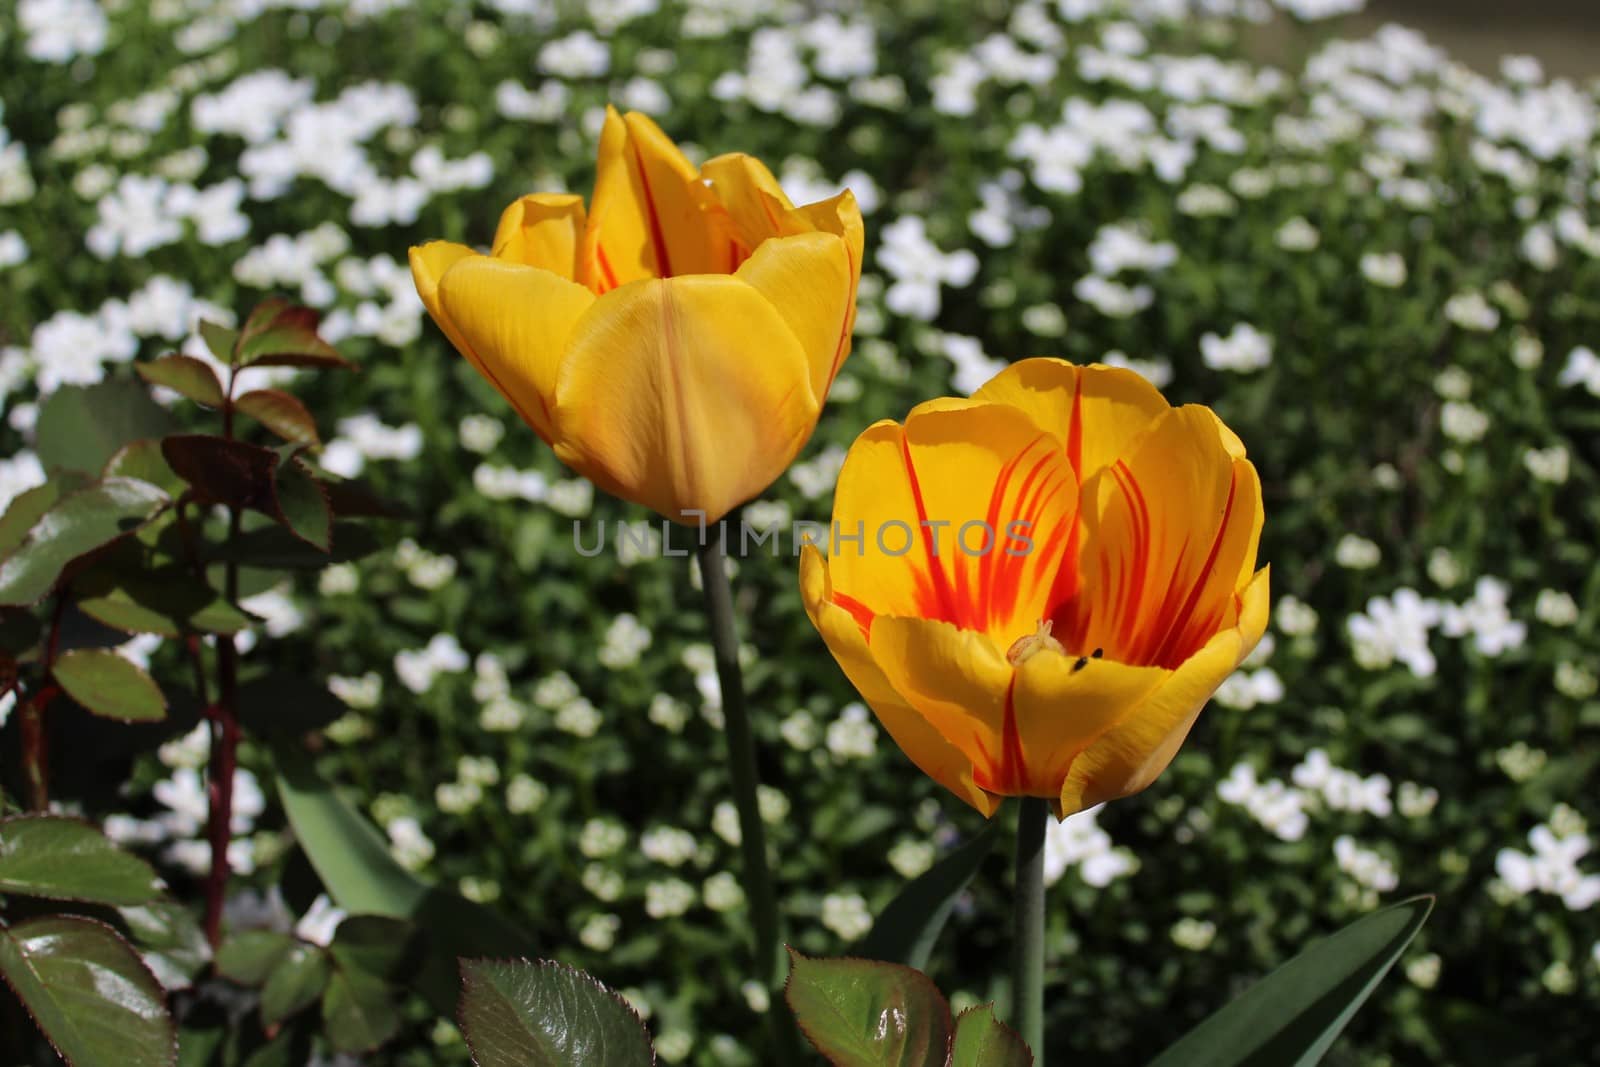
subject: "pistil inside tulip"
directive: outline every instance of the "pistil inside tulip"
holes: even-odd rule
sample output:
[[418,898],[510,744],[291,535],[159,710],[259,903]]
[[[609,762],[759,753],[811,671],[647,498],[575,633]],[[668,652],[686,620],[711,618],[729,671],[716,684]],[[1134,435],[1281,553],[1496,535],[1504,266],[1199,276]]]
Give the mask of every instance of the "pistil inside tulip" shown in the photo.
[[1035,655],[1046,650],[1063,655],[1067,654],[1064,646],[1052,636],[1053,620],[1043,619],[1038,621],[1035,632],[1018,638],[1007,651],[1006,658],[1014,666],[1019,666]]

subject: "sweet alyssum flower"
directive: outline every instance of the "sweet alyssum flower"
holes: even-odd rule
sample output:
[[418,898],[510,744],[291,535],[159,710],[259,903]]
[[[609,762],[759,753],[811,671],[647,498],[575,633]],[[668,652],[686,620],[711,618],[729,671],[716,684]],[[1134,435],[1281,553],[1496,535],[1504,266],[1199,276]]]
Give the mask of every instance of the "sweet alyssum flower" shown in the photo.
[[765,166],[750,156],[729,153],[696,168],[648,117],[609,110],[601,136],[595,189],[588,209],[579,195],[532,193],[505,209],[488,256],[448,241],[414,247],[409,255],[416,288],[431,316],[458,349],[568,465],[609,492],[685,523],[692,508],[712,522],[768,487],[790,463],[812,431],[829,388],[849,350],[863,245],[861,214],[850,192],[813,204],[794,207]]
[[937,399],[914,408],[903,426],[888,420],[871,425],[852,445],[837,482],[829,557],[808,547],[801,564],[802,591],[809,615],[844,671],[903,750],[926,773],[987,815],[1007,796],[1048,797],[1060,816],[1144,789],[1167,767],[1209,697],[1261,639],[1269,611],[1268,571],[1254,569],[1263,513],[1260,483],[1240,441],[1208,408],[1171,406],[1133,371],[1032,358],[1005,369],[968,400]]

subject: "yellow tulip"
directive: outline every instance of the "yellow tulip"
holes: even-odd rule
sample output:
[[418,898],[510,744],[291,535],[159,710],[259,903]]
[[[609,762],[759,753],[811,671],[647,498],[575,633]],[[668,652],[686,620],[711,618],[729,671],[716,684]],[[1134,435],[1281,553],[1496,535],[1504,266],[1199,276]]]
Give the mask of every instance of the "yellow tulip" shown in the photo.
[[740,153],[716,157],[697,170],[648,116],[608,111],[600,139],[596,186],[587,211],[581,196],[561,194],[525,195],[504,210],[489,255],[443,240],[411,248],[410,261],[416,288],[428,312],[452,343],[567,465],[610,492],[686,524],[693,509],[712,522],[765,489],[786,469],[812,432],[828,390],[849,350],[864,239],[860,213],[851,193],[796,208],[761,162]]
[[931,777],[988,816],[1006,796],[1048,797],[1058,817],[1144,789],[1168,766],[1209,697],[1260,640],[1268,619],[1268,569],[1254,569],[1263,515],[1260,481],[1237,436],[1204,406],[1171,407],[1143,378],[1127,370],[1030,358],[1005,369],[968,400],[938,399],[913,408],[903,426],[885,419],[866,429],[851,447],[837,481],[831,553],[806,548],[800,579],[808,613],[844,672],[906,755]]

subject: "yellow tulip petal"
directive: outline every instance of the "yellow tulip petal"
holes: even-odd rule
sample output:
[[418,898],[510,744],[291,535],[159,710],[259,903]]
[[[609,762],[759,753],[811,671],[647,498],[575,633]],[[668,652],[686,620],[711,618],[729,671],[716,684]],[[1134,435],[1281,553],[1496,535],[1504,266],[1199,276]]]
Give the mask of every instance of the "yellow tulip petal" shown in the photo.
[[685,510],[701,508],[712,522],[767,488],[785,470],[814,427],[818,411],[804,351],[775,308],[753,288],[731,275],[691,275],[634,283],[601,297],[575,329],[555,386],[559,456],[610,489],[673,520],[692,523]]
[[1078,595],[1056,609],[1057,637],[1073,647],[1103,647],[1107,656],[1122,662],[1177,667],[1223,626],[1236,589],[1253,567],[1262,519],[1260,483],[1252,464],[1232,455],[1215,414],[1202,407],[1190,406],[1164,412],[1128,449],[1126,454],[1094,476],[1084,488],[1085,541],[1081,563],[1082,587]]
[[1269,569],[1261,570],[1238,598],[1238,626],[1218,633],[1165,680],[1146,700],[1134,707],[1089,746],[1073,763],[1060,792],[1058,813],[1063,816],[1099,803],[1138,792],[1149,786],[1171,762],[1210,696],[1259,641],[1267,623],[1270,581]]
[[1001,651],[984,635],[939,621],[880,615],[872,620],[867,644],[873,659],[894,691],[974,766],[974,782],[983,787],[985,769],[1002,765],[1018,742],[1010,712],[1010,690],[1014,673]]
[[551,414],[558,367],[575,323],[596,302],[592,292],[550,272],[479,255],[458,260],[438,283],[438,299],[448,319],[462,335],[470,359],[539,435],[549,442],[556,436]]
[[494,238],[492,255],[496,258],[544,269],[570,280],[576,276],[577,255],[585,225],[585,211],[582,197],[571,194],[530,194],[515,200],[502,214]]
[[813,395],[824,399],[848,348],[848,325],[856,291],[844,242],[829,233],[805,233],[766,241],[740,267],[735,275],[756,289],[773,304],[802,345],[810,365]]
[[831,198],[796,208],[795,212],[817,230],[838,235],[844,242],[850,257],[853,279],[859,282],[864,250],[864,225],[859,206],[852,192],[847,189]]
[[1012,405],[1027,412],[1036,424],[1060,437],[1081,483],[1117,458],[1169,405],[1153,386],[1134,371],[1097,365],[1079,366],[1054,358],[1031,358],[1012,364],[973,394],[973,399]]
[[971,761],[945,738],[895,691],[873,659],[860,626],[848,612],[833,603],[827,563],[820,552],[809,546],[803,550],[800,569],[802,595],[808,614],[839,666],[901,750],[925,774],[988,817],[998,808],[998,799],[973,784]]
[[1077,527],[1078,490],[1057,443],[1015,409],[963,400],[941,400],[922,405],[911,413],[904,428],[881,422],[862,434],[848,454],[835,490],[834,521],[838,546],[830,564],[836,589],[876,614],[937,619],[986,633],[1002,648],[1034,629],[1050,603],[1055,579],[1070,556]]
[[[1058,796],[1075,757],[1128,712],[1144,703],[1173,673],[1162,668],[1130,666],[1106,659],[1047,651],[1040,651],[1018,664],[1013,697],[1015,730],[1020,738],[1023,763],[1015,767],[1000,766],[993,769],[1000,783],[1012,779],[1014,787],[1003,791],[1015,794]],[[1026,783],[1029,788],[1016,788],[1016,783]]]
[[[448,271],[458,263],[471,257],[484,258],[467,246],[443,241],[438,241],[411,248],[409,257],[414,283],[425,308],[456,349],[480,375],[499,388],[496,377],[469,344],[463,333],[446,312],[441,302],[439,290],[440,281]],[[549,434],[538,428],[544,413],[536,404],[533,409],[538,415],[531,415],[501,387],[500,392],[508,399],[526,422],[548,440]]]
[[732,223],[734,232],[747,255],[769,238],[786,236],[809,231],[815,228],[804,217],[794,214],[793,205],[770,170],[758,159],[743,153],[728,153],[709,160],[702,166],[700,174],[711,183],[711,191],[726,211]]

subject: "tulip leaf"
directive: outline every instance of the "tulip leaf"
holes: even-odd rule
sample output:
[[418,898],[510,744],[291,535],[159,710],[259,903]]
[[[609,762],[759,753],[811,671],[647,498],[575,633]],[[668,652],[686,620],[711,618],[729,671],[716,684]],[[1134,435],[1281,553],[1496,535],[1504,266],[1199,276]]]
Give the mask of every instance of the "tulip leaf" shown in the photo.
[[33,604],[49,593],[70,563],[140,528],[169,502],[166,494],[146,483],[126,478],[109,478],[62,497],[35,520],[19,545],[0,562],[0,606],[24,606]]
[[328,986],[332,971],[331,962],[326,951],[319,946],[296,940],[277,960],[262,986],[260,1007],[263,1025],[270,1027],[297,1013],[320,998]]
[[950,1067],[1032,1067],[1034,1056],[1018,1033],[995,1018],[992,1004],[985,1004],[966,1010],[956,1020]]
[[61,915],[28,919],[0,930],[0,973],[63,1059],[76,1067],[116,1064],[120,1067],[173,1067],[177,1062],[177,1034],[160,986],[130,946],[108,925],[83,917]]
[[171,354],[149,362],[136,364],[134,369],[147,383],[167,387],[183,396],[207,407],[218,408],[224,404],[225,396],[222,386],[211,366],[198,358],[181,354]]
[[835,1067],[945,1067],[951,1040],[951,1021],[948,1003],[925,974],[907,966],[863,959],[810,959],[790,949],[792,964],[785,995],[804,1035]]
[[426,955],[411,983],[441,1012],[449,1012],[455,1003],[457,986],[456,957],[513,952],[531,943],[525,933],[492,910],[421,881],[394,861],[380,832],[319,777],[303,749],[280,737],[272,744],[279,797],[296,839],[336,905],[351,915],[370,915],[410,921],[425,933],[422,949]]
[[462,986],[458,1017],[478,1067],[565,1067],[571,1063],[599,1067],[649,1067],[655,1062],[649,1038],[641,1019],[627,1003],[588,974],[552,961],[464,959],[460,965]]
[[367,1052],[386,1042],[399,1030],[402,1020],[390,989],[381,979],[360,970],[337,967],[323,996],[322,1008],[326,1033],[336,1052],[350,1054]]
[[321,442],[314,418],[301,400],[289,393],[274,389],[260,389],[245,393],[234,401],[235,408],[255,419],[283,440],[317,448]]
[[920,970],[925,968],[934,946],[954,907],[957,898],[966,888],[992,849],[995,822],[991,820],[970,839],[904,886],[877,917],[870,932],[859,947],[862,957],[903,964]]
[[1158,1057],[1150,1067],[1307,1067],[1317,1064],[1423,925],[1433,906],[1432,896],[1409,900],[1367,915],[1307,949],[1271,973],[1203,1022]]
[[36,453],[46,470],[70,470],[97,475],[120,448],[135,440],[160,437],[172,431],[176,424],[172,415],[153,400],[141,383],[128,378],[111,378],[93,385],[61,387],[40,406],[36,428]]
[[0,820],[0,893],[109,905],[137,905],[156,899],[162,891],[162,883],[147,862],[117,847],[96,827],[74,818],[50,815],[27,815]]
[[166,699],[153,679],[140,667],[109,649],[75,649],[62,655],[53,665],[52,674],[64,692],[85,709],[98,716],[128,722],[154,722],[166,718]]

